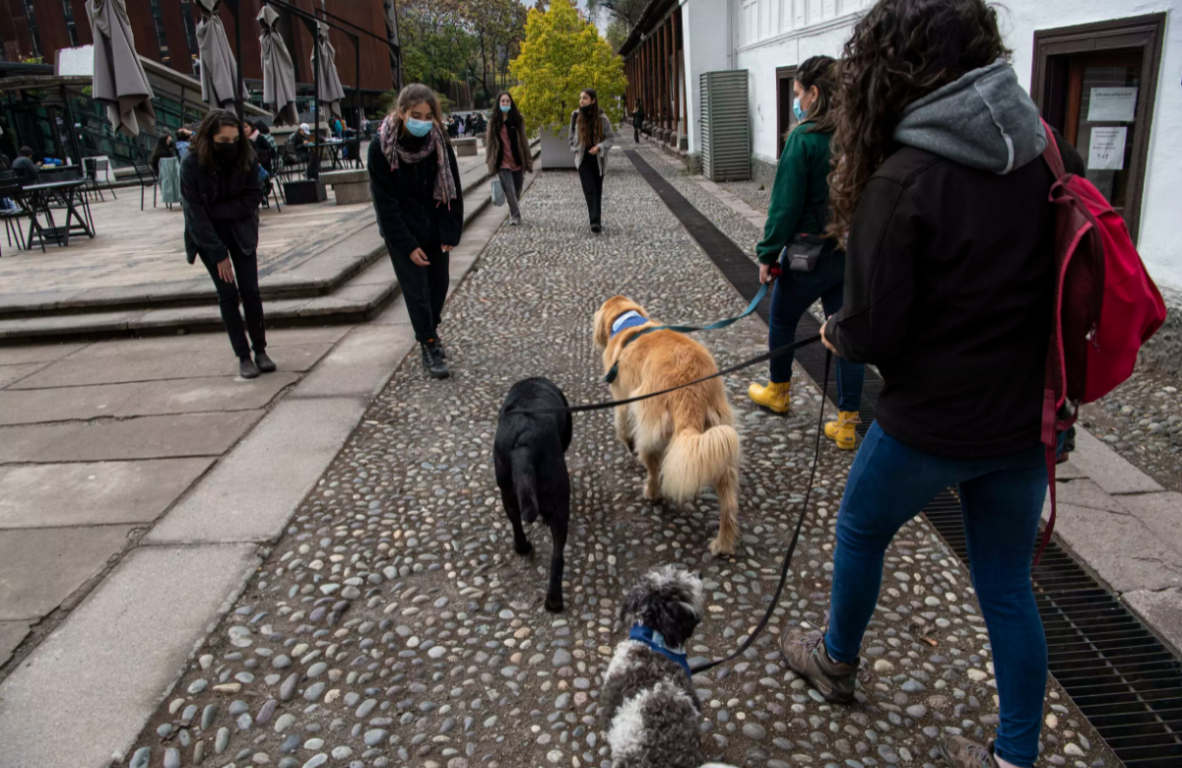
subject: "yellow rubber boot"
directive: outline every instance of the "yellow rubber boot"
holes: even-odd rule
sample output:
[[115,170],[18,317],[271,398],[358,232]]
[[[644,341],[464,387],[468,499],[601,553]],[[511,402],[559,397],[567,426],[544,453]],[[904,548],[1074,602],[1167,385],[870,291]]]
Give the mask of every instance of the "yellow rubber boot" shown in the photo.
[[860,423],[859,412],[849,412],[841,411],[836,421],[827,422],[825,426],[825,433],[828,438],[835,440],[839,448],[845,450],[854,450],[857,446],[856,426]]
[[791,382],[778,383],[770,382],[765,386],[755,383],[749,384],[748,395],[752,401],[777,413],[787,413],[790,409],[791,402],[790,397],[790,390]]

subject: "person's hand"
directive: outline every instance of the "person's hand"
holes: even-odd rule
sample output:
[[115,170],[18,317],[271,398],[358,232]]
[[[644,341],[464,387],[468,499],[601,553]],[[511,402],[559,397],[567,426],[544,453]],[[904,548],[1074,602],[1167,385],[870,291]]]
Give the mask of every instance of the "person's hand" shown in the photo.
[[430,265],[430,263],[424,251],[420,248],[416,248],[410,255],[410,258],[414,264],[425,267]]
[[772,265],[764,264],[761,263],[759,271],[760,273],[760,280],[761,284],[767,284],[772,282],[776,279],[771,273]]
[[217,269],[219,277],[226,282],[233,284],[234,282],[234,273],[231,258],[227,257],[217,264]]
[[448,253],[452,251],[454,247],[453,245],[443,245],[442,244],[441,249],[444,253]]
[[591,155],[596,155],[600,152],[600,147],[597,145],[588,150]]
[[825,330],[828,323],[828,318],[825,324],[822,324],[821,331],[821,341],[826,348],[835,355],[840,356],[835,346],[830,342],[826,336]]

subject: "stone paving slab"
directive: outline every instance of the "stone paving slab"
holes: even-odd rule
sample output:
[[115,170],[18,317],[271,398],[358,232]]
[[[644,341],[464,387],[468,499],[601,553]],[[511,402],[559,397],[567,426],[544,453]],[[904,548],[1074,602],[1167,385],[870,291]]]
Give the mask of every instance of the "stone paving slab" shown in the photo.
[[1118,497],[1123,508],[1143,522],[1163,544],[1179,553],[1177,564],[1182,565],[1182,494],[1174,492],[1125,495]]
[[[295,394],[300,398],[315,397],[356,397],[371,398],[380,392],[390,375],[402,360],[415,347],[414,330],[407,319],[402,325],[369,325],[356,328],[338,344],[333,353],[314,371],[305,378]],[[405,319],[405,307],[399,301],[399,306]]]
[[224,452],[257,422],[265,413],[257,410],[228,413],[152,416],[123,421],[107,420],[86,424],[18,426],[0,428],[0,463],[98,461],[201,456],[215,456]]
[[1071,456],[1070,463],[1084,473],[1107,493],[1116,495],[1134,493],[1159,492],[1164,490],[1159,484],[1106,446],[1083,428],[1077,425],[1076,450]]
[[0,391],[0,425],[33,424],[110,417],[116,418],[215,411],[239,411],[265,408],[280,392],[301,379],[298,373],[281,371],[249,381],[225,376],[136,382],[78,387]]
[[5,347],[0,350],[0,365],[12,365],[56,361],[68,356],[84,348],[87,343],[71,342],[31,344],[26,345]]
[[12,653],[20,644],[29,633],[29,622],[23,621],[2,621],[0,625],[0,665],[2,665],[10,658]]
[[[1156,590],[1182,586],[1182,567],[1178,563],[1178,552],[1163,543],[1156,533],[1134,516],[1059,503],[1055,531],[1061,543],[1091,570],[1109,589],[1118,594],[1140,590]],[[1049,500],[1042,517],[1049,520]]]
[[1182,656],[1182,589],[1172,588],[1164,590],[1142,590],[1130,592],[1122,596],[1122,600],[1145,621],[1155,629],[1156,633],[1176,655]]
[[[9,389],[31,389],[216,376],[234,376],[237,371],[237,363],[224,332],[186,336],[182,345],[172,337],[121,340],[94,344],[20,381]],[[268,353],[284,371],[302,372],[311,369],[349,329],[341,325],[321,328],[283,329],[268,332]],[[9,353],[20,348],[0,348],[0,360],[5,360]]]
[[152,522],[213,463],[213,458],[191,458],[187,459],[164,459],[130,462],[96,462],[15,466],[0,467],[0,529],[13,528],[108,525],[117,523],[142,524]]
[[0,390],[28,376],[49,365],[48,361],[38,363],[28,363],[13,365],[0,365]]
[[0,620],[36,620],[52,611],[87,581],[100,572],[110,559],[124,549],[131,526],[99,526],[94,527],[63,529],[17,529],[0,531]]
[[227,609],[242,581],[258,562],[253,545],[137,548],[0,686],[0,768],[97,768],[108,764],[113,752],[120,753],[144,725],[144,713],[151,711],[176,678],[178,670],[206,631],[209,618]]

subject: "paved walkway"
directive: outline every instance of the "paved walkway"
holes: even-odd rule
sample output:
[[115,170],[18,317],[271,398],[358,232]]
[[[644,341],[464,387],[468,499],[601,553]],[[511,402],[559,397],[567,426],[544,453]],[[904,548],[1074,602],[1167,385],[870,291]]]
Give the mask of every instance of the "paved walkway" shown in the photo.
[[[440,766],[608,766],[597,691],[612,647],[623,635],[615,617],[622,592],[641,572],[658,563],[679,562],[702,572],[708,586],[708,617],[689,646],[692,657],[707,658],[732,649],[763,612],[777,579],[776,567],[807,480],[810,429],[820,398],[815,386],[799,376],[792,416],[772,419],[743,398],[747,377],[726,381],[744,443],[740,550],[735,558],[713,559],[706,550],[717,524],[717,503],[708,495],[686,505],[651,505],[641,500],[642,469],[615,439],[608,414],[579,416],[568,460],[573,479],[573,521],[567,556],[566,613],[554,617],[542,608],[549,537],[536,528],[530,532],[538,553],[532,561],[516,557],[492,476],[490,452],[496,412],[510,383],[524,376],[548,374],[578,403],[606,397],[589,318],[604,297],[626,292],[663,320],[702,320],[735,314],[744,304],[623,156],[618,156],[605,186],[605,235],[590,235],[576,176],[557,172],[540,176],[525,198],[525,227],[500,229],[448,306],[443,332],[456,376],[445,382],[428,381],[412,357],[402,363],[324,473],[283,468],[320,429],[315,417],[333,396],[287,401],[308,419],[300,430],[252,433],[251,448],[271,493],[295,484],[304,498],[292,514],[260,493],[243,506],[228,498],[190,496],[137,550],[143,570],[124,565],[123,590],[135,587],[169,609],[161,615],[131,607],[111,578],[81,610],[75,631],[61,631],[61,645],[84,639],[93,659],[63,659],[49,642],[0,688],[0,767],[48,764],[99,765],[93,757],[125,750],[128,722],[138,727],[146,700],[161,703],[117,765]],[[709,754],[741,766],[928,766],[937,737],[954,732],[985,739],[998,721],[988,642],[965,569],[927,524],[918,520],[905,529],[888,554],[886,587],[865,645],[874,674],[850,710],[823,703],[779,663],[774,637],[791,623],[821,624],[827,601],[834,517],[851,457],[826,444],[811,517],[787,593],[769,630],[743,660],[696,681],[706,708],[702,735]],[[1048,690],[1044,744],[1048,763],[1083,768],[1118,764],[1056,685]],[[194,559],[217,559],[227,595],[242,586],[198,648],[162,649],[151,640],[176,613],[212,617],[216,584],[193,584]],[[160,684],[117,712],[102,711],[120,674],[164,652],[175,663]],[[755,318],[702,338],[725,366],[764,349],[766,328]],[[169,573],[164,584],[134,585],[136,573]],[[333,367],[337,387],[348,386],[352,368]],[[235,575],[258,563],[245,584]]]

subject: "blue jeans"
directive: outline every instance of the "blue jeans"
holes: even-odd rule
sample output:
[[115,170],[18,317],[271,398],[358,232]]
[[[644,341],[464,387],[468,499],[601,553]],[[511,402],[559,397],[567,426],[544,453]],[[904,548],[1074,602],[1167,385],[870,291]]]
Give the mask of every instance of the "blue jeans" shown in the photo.
[[[794,343],[798,322],[808,309],[819,297],[826,316],[834,314],[842,308],[845,265],[845,253],[840,251],[821,257],[813,272],[795,272],[785,271],[773,286],[769,327],[769,350]],[[839,411],[858,411],[864,383],[865,369],[863,365],[851,363],[838,358],[836,364]],[[785,383],[791,381],[794,354],[785,354],[770,360],[770,380],[775,383]]]
[[1047,646],[1031,583],[1032,556],[1047,487],[1044,448],[1040,446],[1004,457],[978,460],[951,460],[914,450],[888,435],[876,423],[871,426],[854,460],[838,515],[829,628],[825,640],[831,659],[851,664],[858,658],[861,643],[879,596],[886,550],[897,531],[917,514],[940,491],[954,484],[959,488],[974,587],[989,634],[1000,702],[1000,717],[995,748],[998,755],[1018,766],[1032,766],[1037,757],[1047,673]]

